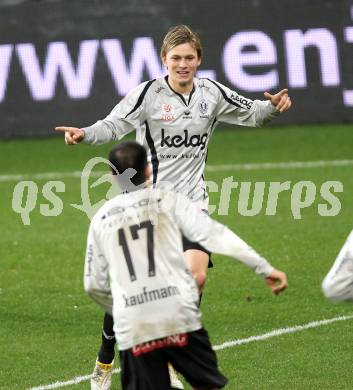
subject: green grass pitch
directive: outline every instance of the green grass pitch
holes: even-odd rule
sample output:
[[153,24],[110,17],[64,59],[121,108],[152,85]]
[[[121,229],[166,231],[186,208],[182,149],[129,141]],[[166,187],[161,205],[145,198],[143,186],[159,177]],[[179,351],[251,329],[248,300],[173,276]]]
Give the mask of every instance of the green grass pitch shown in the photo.
[[[36,207],[30,214],[30,226],[24,226],[19,215],[12,210],[13,190],[19,179],[11,175],[23,175],[23,180],[30,180],[37,173],[80,171],[91,156],[106,156],[111,145],[66,147],[61,137],[48,139],[4,141],[0,143],[0,349],[0,389],[23,389],[65,381],[91,373],[100,341],[102,310],[83,293],[82,279],[85,244],[89,221],[86,215],[69,205],[80,202],[80,179],[72,177],[57,178],[65,183],[65,192],[57,194],[63,200],[63,212],[57,217],[45,217],[40,212],[40,204],[48,203],[40,192],[47,179],[34,179],[39,189]],[[265,204],[257,216],[240,216],[237,206],[239,190],[233,190],[228,216],[212,215],[230,227],[281,270],[287,271],[290,286],[283,295],[273,296],[260,278],[232,259],[212,255],[215,266],[210,272],[202,303],[203,320],[214,345],[265,333],[275,329],[303,325],[313,321],[352,315],[353,306],[349,304],[331,304],[321,294],[321,282],[353,225],[353,184],[352,165],[324,166],[306,168],[232,169],[206,172],[206,179],[214,181],[220,186],[224,178],[231,176],[238,182],[285,182],[312,181],[318,189],[314,205],[302,210],[302,219],[293,219],[290,206],[290,191],[280,194],[276,215],[268,216],[265,212]],[[230,379],[229,389],[351,389],[353,385],[353,319],[232,347],[218,351],[220,368]],[[353,158],[353,125],[316,125],[280,128],[216,130],[209,147],[208,165],[301,161],[349,160]],[[340,181],[343,185],[343,192],[337,194],[342,208],[337,216],[323,217],[318,214],[318,203],[326,203],[318,192],[325,181]],[[93,200],[104,198],[109,185],[105,184],[91,190]],[[84,381],[67,389],[88,389],[90,382]],[[220,194],[211,192],[211,203],[217,204]],[[114,377],[114,387],[120,390],[119,377],[118,373]]]

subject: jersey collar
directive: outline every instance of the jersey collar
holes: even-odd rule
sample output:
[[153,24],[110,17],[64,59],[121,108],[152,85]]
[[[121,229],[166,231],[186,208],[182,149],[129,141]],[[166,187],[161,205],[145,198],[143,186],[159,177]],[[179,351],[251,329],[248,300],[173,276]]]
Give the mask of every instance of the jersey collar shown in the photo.
[[179,96],[183,103],[187,106],[189,105],[193,94],[194,94],[195,90],[195,86],[193,83],[193,87],[191,92],[190,93],[189,97],[188,102],[186,102],[184,96],[181,94],[177,92],[173,89],[169,83],[168,79],[168,75],[167,74],[164,78],[166,83],[172,92],[178,96]]

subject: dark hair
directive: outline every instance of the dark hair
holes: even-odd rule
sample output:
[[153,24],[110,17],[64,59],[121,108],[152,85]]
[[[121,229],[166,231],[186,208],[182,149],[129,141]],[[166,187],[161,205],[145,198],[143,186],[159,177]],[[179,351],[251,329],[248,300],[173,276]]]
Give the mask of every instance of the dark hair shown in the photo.
[[145,168],[147,164],[147,154],[145,148],[141,145],[136,142],[132,141],[126,141],[118,144],[111,149],[109,155],[109,160],[112,165],[116,168],[117,172],[113,169],[112,170],[113,175],[122,174],[128,169],[131,168],[136,171],[135,175],[130,179],[133,184],[137,186],[145,182],[146,178],[144,172]]

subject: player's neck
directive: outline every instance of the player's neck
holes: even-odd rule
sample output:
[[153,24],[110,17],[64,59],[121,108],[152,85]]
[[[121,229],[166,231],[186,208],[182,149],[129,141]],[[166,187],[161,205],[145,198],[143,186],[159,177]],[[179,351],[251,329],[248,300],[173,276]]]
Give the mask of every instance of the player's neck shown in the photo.
[[180,94],[184,95],[188,95],[192,92],[193,88],[193,80],[189,83],[178,83],[172,82],[174,81],[169,78],[168,79],[169,84],[174,91]]

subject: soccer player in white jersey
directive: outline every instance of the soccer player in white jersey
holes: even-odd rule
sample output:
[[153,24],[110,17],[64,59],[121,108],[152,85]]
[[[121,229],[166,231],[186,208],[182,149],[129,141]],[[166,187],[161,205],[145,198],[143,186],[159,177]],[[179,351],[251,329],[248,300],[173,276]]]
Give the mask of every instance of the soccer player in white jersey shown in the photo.
[[332,267],[322,283],[323,291],[326,297],[334,301],[348,301],[353,302],[353,232],[352,230],[340,251]]
[[85,291],[114,318],[114,328],[120,355],[122,388],[132,390],[166,390],[170,388],[168,361],[181,373],[194,389],[221,389],[228,381],[218,370],[216,356],[210,344],[207,332],[202,327],[198,305],[198,288],[188,266],[183,253],[182,234],[193,242],[197,242],[209,251],[231,256],[245,264],[265,279],[276,294],[287,288],[286,274],[274,268],[228,228],[213,220],[196,205],[182,195],[147,186],[150,173],[146,150],[139,143],[129,141],[115,146],[108,156],[118,183],[126,169],[131,168],[137,173],[131,178],[132,186],[120,188],[125,192],[107,202],[92,219],[88,235],[84,279]]
[[[147,148],[153,183],[157,185],[163,180],[173,184],[175,190],[181,192],[205,210],[208,206],[208,196],[205,185],[204,174],[208,144],[218,122],[222,122],[244,126],[261,126],[292,106],[286,88],[273,95],[265,91],[266,100],[251,100],[242,96],[219,83],[212,80],[194,78],[202,59],[202,47],[199,37],[187,26],[181,25],[173,28],[166,34],[161,49],[161,58],[167,69],[167,77],[142,83],[130,92],[117,105],[107,117],[86,128],[60,126],[55,130],[65,132],[65,142],[71,146],[81,142],[92,144],[99,144],[120,139],[136,129],[136,140]],[[187,261],[201,292],[205,283],[209,264],[209,252],[196,243],[184,239],[184,250]],[[104,319],[102,345],[98,355],[98,362],[109,364],[101,366],[109,371],[114,355],[114,338],[112,330],[112,318],[107,314]]]

